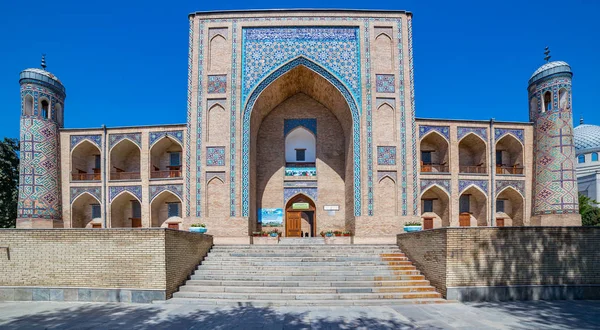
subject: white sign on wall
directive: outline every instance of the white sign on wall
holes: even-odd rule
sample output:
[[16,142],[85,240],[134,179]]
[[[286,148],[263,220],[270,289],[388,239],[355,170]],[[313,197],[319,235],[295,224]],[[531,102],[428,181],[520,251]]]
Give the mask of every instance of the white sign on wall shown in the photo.
[[340,206],[338,205],[326,205],[322,208],[326,211],[338,211],[340,210]]

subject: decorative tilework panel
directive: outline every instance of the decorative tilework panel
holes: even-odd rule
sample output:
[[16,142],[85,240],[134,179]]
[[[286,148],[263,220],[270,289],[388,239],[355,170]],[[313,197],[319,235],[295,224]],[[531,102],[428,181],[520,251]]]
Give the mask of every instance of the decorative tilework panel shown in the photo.
[[139,199],[140,202],[142,202],[142,186],[112,186],[110,187],[109,188],[109,202],[113,203],[112,202],[116,196],[117,197],[120,193],[126,191],[132,194]]
[[153,132],[150,133],[149,138],[149,145],[151,146],[158,140],[164,137],[167,137],[172,138],[183,144],[183,130],[179,130],[175,131]]
[[227,85],[227,75],[209,75],[208,77],[208,81],[207,92],[210,94],[219,93],[224,94],[222,93],[226,93]]
[[497,141],[501,139],[504,135],[509,134],[513,135],[515,137],[524,144],[524,130],[520,129],[513,129],[495,128],[495,140]]
[[366,128],[367,132],[366,136],[367,140],[367,216],[374,216],[374,211],[373,207],[374,203],[373,174],[373,134],[372,130],[373,125],[372,120],[373,117],[372,112],[372,85],[370,49],[370,26],[369,22],[366,18],[364,21],[364,40],[365,58],[366,84],[365,88],[366,94]]
[[420,182],[420,195],[424,192],[429,188],[434,185],[438,186],[444,190],[450,195],[451,195],[451,184],[450,180],[436,179],[421,179]]
[[417,142],[415,115],[416,111],[415,100],[414,71],[412,36],[412,16],[408,16],[407,21],[408,44],[408,48],[410,83],[411,116],[412,136],[412,160],[413,196],[413,215],[418,215],[418,204],[417,165],[417,151],[416,140]]
[[257,28],[243,28],[242,104],[244,104],[255,87],[275,69],[290,61],[299,57],[304,57],[323,66],[328,71],[345,84],[360,104],[360,86],[359,31],[354,27],[261,27]]
[[[200,21],[198,29],[198,44],[199,42],[197,60],[198,65],[197,80],[197,89],[196,120],[197,124],[195,132],[196,148],[196,180],[195,184],[196,190],[196,216],[200,218],[202,207],[202,189],[201,174],[203,163],[202,153],[203,149],[202,144],[203,112],[203,81],[204,71],[203,73],[204,63],[204,21]],[[236,48],[234,44],[233,50],[234,52]],[[234,74],[231,76],[235,76],[235,72]]]
[[395,76],[392,74],[377,74],[376,77],[376,91],[379,93],[394,93],[395,91]]
[[486,197],[488,193],[488,181],[486,180],[459,180],[459,193],[463,193],[468,187],[473,186],[479,187],[485,193]]
[[299,126],[301,126],[307,129],[312,132],[316,137],[317,133],[317,123],[316,119],[312,118],[304,118],[302,119],[284,119],[284,138],[290,132]]
[[449,126],[436,126],[423,125],[419,126],[419,138],[422,138],[427,134],[432,131],[438,132],[448,140],[450,140],[449,134],[449,130],[450,130]]
[[57,125],[54,121],[43,120],[33,117],[22,117],[20,123],[20,165],[17,214],[18,218],[62,219],[60,172],[60,165],[59,134]]
[[396,147],[394,146],[378,146],[377,149],[377,153],[378,165],[395,165],[396,163]]
[[100,135],[72,135],[70,139],[70,144],[71,150],[78,144],[82,141],[84,140],[88,140],[94,144],[100,149],[102,150],[102,136]]
[[238,72],[238,59],[237,61],[238,53],[238,36],[237,21],[235,18],[232,22],[232,37],[231,82],[231,89],[230,96],[231,100],[230,117],[230,168],[229,172],[230,178],[230,217],[236,217],[236,176],[237,146],[236,148],[237,114],[238,110],[236,107],[237,102]]
[[124,134],[110,134],[109,137],[109,149],[110,149],[118,143],[124,139],[129,139],[141,148],[141,133],[128,133]]
[[462,139],[465,136],[470,133],[474,133],[480,137],[485,141],[487,141],[487,128],[481,127],[458,127],[457,130],[457,136],[458,140]]
[[521,193],[521,195],[525,196],[525,181],[515,180],[497,180],[496,183],[496,198],[506,187],[511,187]]
[[299,188],[295,187],[297,188],[284,188],[284,203],[285,203],[291,198],[296,195],[301,193],[311,198],[316,202],[318,198],[318,192],[317,188]]
[[225,147],[207,147],[206,165],[209,166],[225,166]]
[[150,201],[151,201],[159,194],[164,191],[170,191],[181,199],[183,194],[183,185],[181,184],[178,184],[174,185],[151,185],[149,188]]
[[70,190],[70,203],[73,203],[75,199],[76,199],[80,196],[85,193],[89,193],[93,196],[101,203],[102,199],[101,187],[71,187]]
[[[403,147],[400,150],[401,154],[400,156],[401,166],[401,206],[402,216],[407,216],[408,212],[408,208],[407,201],[408,201],[407,190],[408,183],[407,176],[408,169],[407,168],[407,148]],[[405,100],[405,93],[404,86],[402,83],[399,87],[399,100],[400,126],[399,124],[400,130],[401,146],[407,146],[407,123],[406,118],[407,114]],[[405,68],[403,43],[402,36],[402,19],[397,19],[397,40],[399,69],[398,73],[399,81],[403,82],[405,77],[404,72]]]
[[393,179],[396,183],[397,181],[397,172],[395,171],[377,171],[377,180],[380,181],[381,181],[381,179],[385,177],[389,177]]
[[[194,21],[191,16],[189,19],[189,39],[188,43],[189,47],[188,52],[188,79],[187,102],[187,118],[186,141],[191,142],[192,118],[192,84],[193,62],[194,46],[193,48],[194,25]],[[185,194],[186,205],[185,210],[185,214],[188,218],[191,214],[191,179],[190,181],[191,173],[191,143],[186,144],[186,165],[185,169],[186,173]]]

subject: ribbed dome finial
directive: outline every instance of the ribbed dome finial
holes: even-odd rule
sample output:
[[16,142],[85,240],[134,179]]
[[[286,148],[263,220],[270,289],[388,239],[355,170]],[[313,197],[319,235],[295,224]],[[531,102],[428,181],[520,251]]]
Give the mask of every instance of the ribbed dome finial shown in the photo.
[[580,125],[583,125],[584,123],[584,118],[582,114],[580,117]]
[[549,47],[547,46],[546,45],[544,53],[545,55],[544,60],[547,62],[549,62],[550,58],[551,58],[550,53]]
[[41,63],[42,70],[43,69],[45,70],[47,66],[46,64],[46,60],[45,58],[46,54],[42,54]]

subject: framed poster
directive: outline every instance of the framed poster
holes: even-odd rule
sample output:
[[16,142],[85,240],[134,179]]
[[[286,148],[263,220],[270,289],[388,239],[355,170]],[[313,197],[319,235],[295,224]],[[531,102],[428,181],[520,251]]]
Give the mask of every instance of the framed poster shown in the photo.
[[273,227],[283,226],[283,208],[262,208],[258,210],[258,223],[262,224],[262,226]]

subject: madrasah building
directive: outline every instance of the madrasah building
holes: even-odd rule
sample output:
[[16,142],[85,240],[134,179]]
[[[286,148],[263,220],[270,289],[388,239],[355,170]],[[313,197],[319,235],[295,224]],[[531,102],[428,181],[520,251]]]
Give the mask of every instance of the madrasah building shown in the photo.
[[[310,10],[196,12],[189,15],[189,36],[187,122],[183,124],[128,127],[64,128],[66,89],[58,77],[43,68],[26,69],[20,73],[21,118],[20,122],[21,158],[17,228],[77,228],[164,227],[186,230],[194,223],[205,223],[210,234],[223,241],[247,242],[251,233],[276,227],[287,237],[314,236],[329,230],[350,231],[358,242],[395,236],[407,222],[421,221],[425,229],[452,226],[519,226],[580,225],[572,116],[571,67],[563,61],[547,61],[528,78],[523,72],[523,84],[529,94],[520,111],[529,111],[530,122],[517,122],[416,118],[415,111],[411,12],[402,11]],[[84,109],[71,109],[67,116],[83,113]]]

